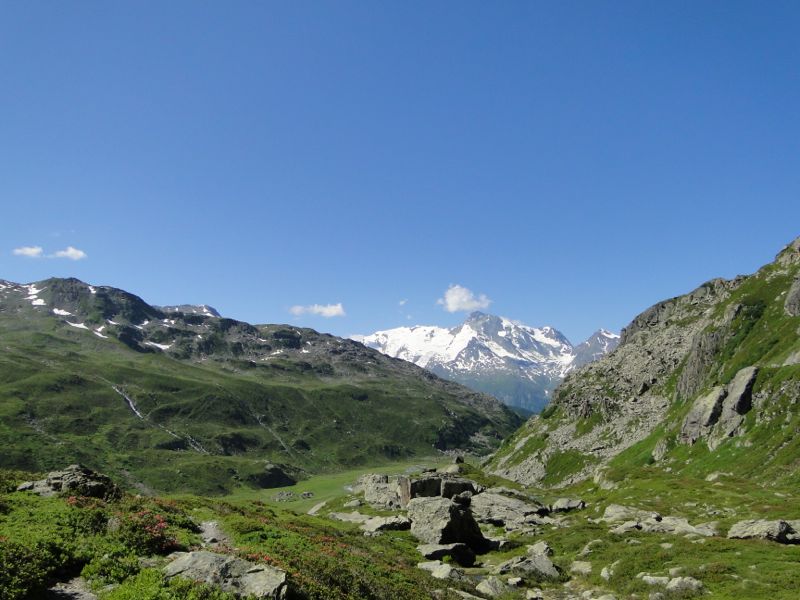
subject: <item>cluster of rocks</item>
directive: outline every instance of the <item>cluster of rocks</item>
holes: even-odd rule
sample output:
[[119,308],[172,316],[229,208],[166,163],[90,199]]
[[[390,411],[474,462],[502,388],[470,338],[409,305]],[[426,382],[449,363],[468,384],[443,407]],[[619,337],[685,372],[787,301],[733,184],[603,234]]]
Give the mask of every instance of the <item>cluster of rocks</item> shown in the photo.
[[114,484],[110,478],[78,464],[68,466],[63,470],[50,472],[45,479],[34,481],[25,482],[18,486],[17,491],[29,491],[45,497],[61,494],[90,497],[111,500],[121,497],[121,490]]
[[285,600],[288,594],[287,577],[285,571],[263,564],[256,564],[230,555],[201,550],[192,552],[178,552],[170,556],[170,561],[164,568],[165,575],[169,578],[178,576],[217,587],[223,591],[242,597],[277,600]]
[[716,535],[717,531],[715,522],[692,525],[684,517],[663,516],[656,512],[642,510],[615,504],[609,504],[600,520],[617,525],[610,529],[610,533],[619,535],[635,531],[640,531],[648,533],[663,533],[693,537],[708,537]]
[[[506,488],[486,488],[460,475],[453,468],[443,471],[427,471],[417,478],[376,474],[362,475],[353,490],[364,495],[364,502],[377,509],[388,510],[405,510],[407,516],[371,517],[355,511],[347,513],[330,513],[331,518],[358,523],[367,535],[387,529],[407,529],[422,543],[416,548],[426,560],[419,563],[418,567],[430,572],[434,578],[457,581],[467,578],[462,568],[476,565],[476,556],[501,547],[506,543],[506,539],[487,537],[481,529],[481,524],[503,528],[507,532],[535,533],[541,525],[558,525],[559,519],[554,515],[584,508],[586,504],[581,500],[562,498],[548,506],[520,492]],[[526,555],[515,557],[491,568],[489,573],[476,586],[477,592],[490,597],[499,596],[528,581],[556,580],[562,575],[550,558],[552,551],[544,541],[529,547]],[[355,508],[361,505],[361,500],[352,500],[345,505]]]

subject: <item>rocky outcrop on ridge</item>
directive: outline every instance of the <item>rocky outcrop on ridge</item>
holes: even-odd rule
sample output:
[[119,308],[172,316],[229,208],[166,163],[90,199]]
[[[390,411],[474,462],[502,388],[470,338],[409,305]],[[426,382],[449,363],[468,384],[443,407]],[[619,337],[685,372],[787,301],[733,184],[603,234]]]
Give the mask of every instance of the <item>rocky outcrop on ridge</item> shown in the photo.
[[656,463],[669,458],[671,450],[682,444],[695,445],[701,439],[712,453],[723,444],[749,445],[749,430],[770,420],[775,422],[773,450],[759,448],[767,463],[792,435],[790,420],[775,412],[775,402],[784,397],[789,403],[800,394],[797,378],[776,373],[775,368],[800,365],[800,237],[783,249],[776,259],[753,275],[711,280],[688,294],[660,302],[640,314],[622,331],[620,344],[614,352],[568,375],[556,391],[551,405],[541,414],[533,417],[497,451],[487,465],[490,472],[526,484],[561,487],[599,474],[611,459],[650,437]]

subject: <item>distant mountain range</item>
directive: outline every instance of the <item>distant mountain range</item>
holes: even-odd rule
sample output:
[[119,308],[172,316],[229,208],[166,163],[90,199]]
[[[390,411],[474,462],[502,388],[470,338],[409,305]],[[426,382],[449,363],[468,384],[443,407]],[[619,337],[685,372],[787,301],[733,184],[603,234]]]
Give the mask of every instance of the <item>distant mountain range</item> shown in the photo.
[[436,326],[399,327],[364,336],[352,336],[358,341],[387,355],[409,361],[447,379],[458,382],[475,390],[491,394],[508,405],[537,413],[547,404],[551,393],[568,372],[595,360],[613,350],[618,344],[620,335],[601,329],[576,347],[559,331],[551,327],[534,328],[503,317],[474,312],[462,324],[450,329]]

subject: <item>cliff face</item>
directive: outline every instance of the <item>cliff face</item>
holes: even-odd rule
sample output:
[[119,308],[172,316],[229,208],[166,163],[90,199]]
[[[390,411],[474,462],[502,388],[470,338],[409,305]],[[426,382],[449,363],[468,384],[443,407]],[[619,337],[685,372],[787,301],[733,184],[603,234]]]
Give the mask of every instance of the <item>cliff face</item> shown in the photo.
[[551,408],[533,418],[492,457],[490,470],[526,484],[561,485],[584,479],[609,467],[623,467],[636,461],[674,463],[671,468],[700,468],[698,464],[725,465],[747,448],[755,469],[758,454],[771,466],[777,466],[775,452],[782,453],[782,460],[794,461],[788,453],[797,425],[800,382],[800,237],[781,251],[775,261],[749,276],[709,281],[688,294],[658,303],[639,315],[623,330],[619,347],[609,355],[567,376],[555,393]]

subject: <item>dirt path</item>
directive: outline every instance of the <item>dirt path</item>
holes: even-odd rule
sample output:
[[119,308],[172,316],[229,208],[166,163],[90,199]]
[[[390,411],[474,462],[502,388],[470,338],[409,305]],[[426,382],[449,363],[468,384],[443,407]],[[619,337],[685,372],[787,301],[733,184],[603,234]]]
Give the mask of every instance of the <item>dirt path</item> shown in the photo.
[[200,524],[201,532],[201,536],[203,540],[203,545],[212,549],[224,546],[228,547],[232,547],[233,545],[232,539],[223,531],[220,525],[217,521],[205,521]]

